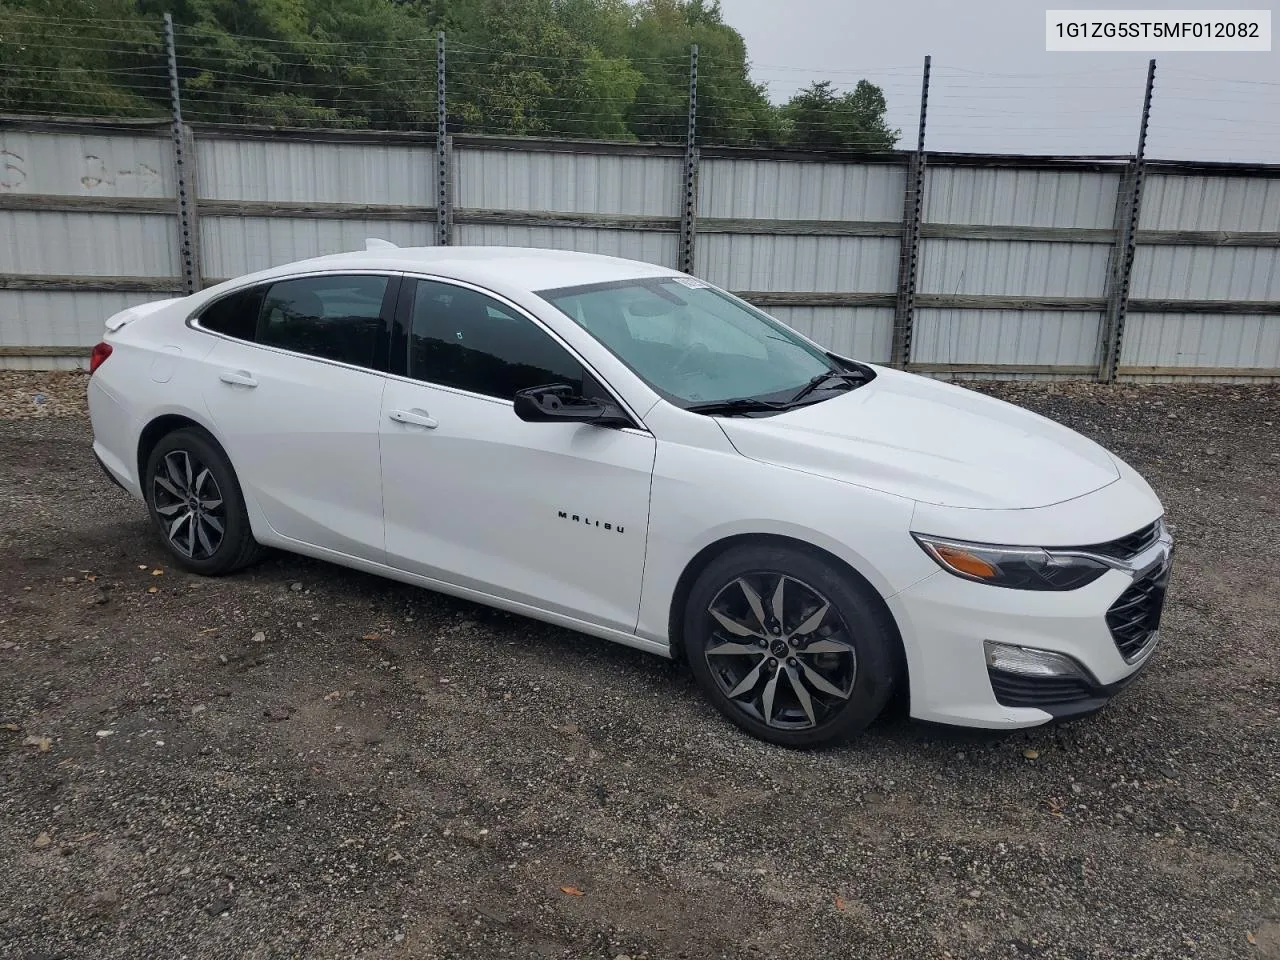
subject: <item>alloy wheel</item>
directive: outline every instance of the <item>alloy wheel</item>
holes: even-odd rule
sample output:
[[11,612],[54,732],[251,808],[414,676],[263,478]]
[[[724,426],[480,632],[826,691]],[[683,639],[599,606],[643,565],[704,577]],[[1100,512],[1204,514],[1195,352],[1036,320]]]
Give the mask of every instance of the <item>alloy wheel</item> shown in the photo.
[[194,560],[204,560],[214,556],[221,544],[226,532],[226,514],[223,496],[209,467],[189,451],[178,449],[169,452],[158,462],[153,482],[153,501],[169,543],[181,555]]
[[703,651],[714,679],[733,706],[770,727],[786,730],[803,730],[819,726],[838,712],[851,697],[857,673],[857,656],[846,624],[833,604],[815,588],[787,574],[743,574],[722,587],[707,609],[712,637]]

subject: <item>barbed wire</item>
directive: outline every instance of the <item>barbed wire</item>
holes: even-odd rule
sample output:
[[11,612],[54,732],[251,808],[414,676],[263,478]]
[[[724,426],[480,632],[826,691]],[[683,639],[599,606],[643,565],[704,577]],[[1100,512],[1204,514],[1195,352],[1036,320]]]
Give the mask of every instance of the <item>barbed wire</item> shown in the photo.
[[[185,120],[196,123],[385,129],[434,133],[438,126],[436,34],[385,36],[356,42],[310,36],[293,39],[249,36],[206,24],[174,25],[179,88]],[[450,132],[683,142],[687,129],[689,52],[614,58],[581,42],[565,57],[544,50],[514,49],[445,37],[445,87]],[[851,149],[913,146],[920,96],[920,64],[872,63],[824,68],[775,63],[743,61],[703,55],[699,64],[697,136],[705,144],[840,146]],[[1017,73],[935,63],[930,87],[927,144],[929,150],[1127,155],[1136,143],[1143,74],[1131,65],[1104,69]],[[7,10],[0,38],[0,113],[132,118],[163,117],[169,110],[169,80],[161,21],[105,19],[93,22]],[[1280,81],[1219,75],[1174,64],[1158,70],[1147,154],[1172,159],[1280,160]],[[858,83],[865,79],[883,95],[887,108],[881,125],[857,98]],[[829,96],[808,116],[795,98],[819,79],[830,81]],[[602,63],[614,72],[598,83]]]

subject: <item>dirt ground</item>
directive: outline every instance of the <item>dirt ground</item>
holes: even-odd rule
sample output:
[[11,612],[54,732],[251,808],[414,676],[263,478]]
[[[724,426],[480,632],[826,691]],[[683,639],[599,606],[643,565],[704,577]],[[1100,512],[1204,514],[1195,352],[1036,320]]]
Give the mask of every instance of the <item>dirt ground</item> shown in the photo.
[[0,957],[10,960],[141,958],[730,958],[959,960],[963,958],[1280,958],[1280,389],[1255,387],[982,386],[1096,437],[1141,469],[1165,500],[1180,547],[1161,651],[1143,679],[1097,717],[1011,735],[948,731],[889,716],[853,745],[809,754],[773,748],[741,735],[704,704],[685,668],[642,653],[319,563],[277,555],[242,576],[205,581],[170,568],[143,509],[106,482],[91,458],[81,376],[0,375]]

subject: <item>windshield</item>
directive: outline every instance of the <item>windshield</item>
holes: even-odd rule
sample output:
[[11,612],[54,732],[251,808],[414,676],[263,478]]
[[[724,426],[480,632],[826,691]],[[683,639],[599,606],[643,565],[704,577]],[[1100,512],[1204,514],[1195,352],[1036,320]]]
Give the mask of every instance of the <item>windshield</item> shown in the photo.
[[649,385],[675,403],[687,407],[746,398],[786,401],[816,378],[841,368],[820,349],[806,342],[774,320],[698,280],[686,277],[664,277],[622,281],[543,291],[538,293],[603,343]]

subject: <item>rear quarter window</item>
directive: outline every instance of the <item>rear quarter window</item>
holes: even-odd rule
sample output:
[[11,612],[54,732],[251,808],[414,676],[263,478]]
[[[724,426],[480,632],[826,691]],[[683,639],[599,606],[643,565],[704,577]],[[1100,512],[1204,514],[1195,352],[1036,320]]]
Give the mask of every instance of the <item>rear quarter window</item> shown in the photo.
[[238,291],[216,300],[204,308],[197,318],[201,327],[215,333],[241,340],[254,341],[265,287],[257,287]]

